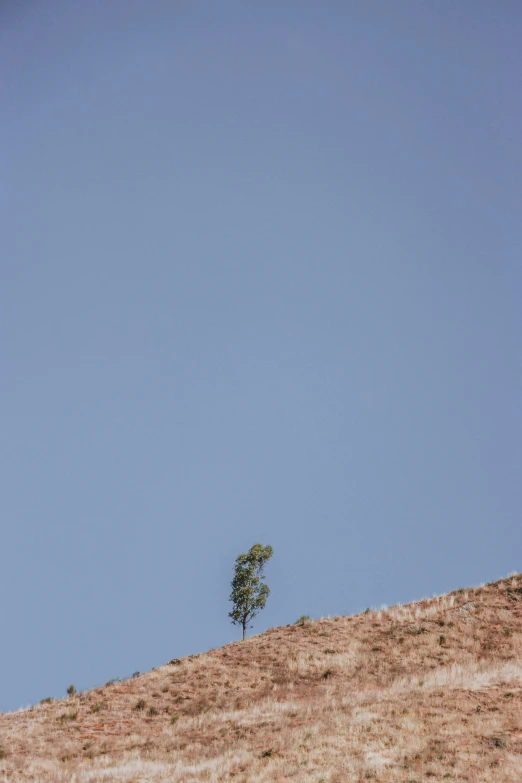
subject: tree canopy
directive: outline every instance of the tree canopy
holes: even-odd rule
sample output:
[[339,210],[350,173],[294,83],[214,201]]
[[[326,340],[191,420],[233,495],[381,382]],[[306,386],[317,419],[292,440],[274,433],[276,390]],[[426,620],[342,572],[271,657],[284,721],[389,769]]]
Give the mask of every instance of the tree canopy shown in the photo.
[[232,591],[229,599],[233,604],[233,608],[229,615],[233,624],[241,625],[243,630],[243,641],[246,637],[246,632],[250,622],[265,606],[270,590],[268,586],[261,581],[264,576],[264,567],[273,554],[272,546],[263,546],[258,543],[253,545],[247,553],[242,553],[236,558],[234,578],[231,583]]

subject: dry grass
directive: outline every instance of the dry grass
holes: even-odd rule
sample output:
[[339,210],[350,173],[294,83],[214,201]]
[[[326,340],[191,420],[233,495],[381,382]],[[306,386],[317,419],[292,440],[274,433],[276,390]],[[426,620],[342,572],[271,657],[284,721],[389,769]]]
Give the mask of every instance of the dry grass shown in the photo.
[[295,781],[333,783],[374,780],[386,783],[419,783],[426,780],[514,783],[522,780],[522,575],[517,575],[497,583],[399,607],[273,629],[247,641],[171,663],[142,676],[60,701],[0,716],[1,783],[101,783],[105,781],[167,783]]

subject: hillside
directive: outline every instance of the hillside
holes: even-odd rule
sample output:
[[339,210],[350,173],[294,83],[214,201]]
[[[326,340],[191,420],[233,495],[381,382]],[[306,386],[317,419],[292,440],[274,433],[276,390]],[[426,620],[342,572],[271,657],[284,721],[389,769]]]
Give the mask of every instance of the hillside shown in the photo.
[[0,716],[0,781],[71,783],[131,782],[250,781],[304,781],[330,783],[369,780],[387,782],[454,780],[477,783],[522,781],[522,578],[520,574],[483,587],[463,590],[404,606],[272,629],[259,636],[199,655],[173,661],[149,673],[56,702]]

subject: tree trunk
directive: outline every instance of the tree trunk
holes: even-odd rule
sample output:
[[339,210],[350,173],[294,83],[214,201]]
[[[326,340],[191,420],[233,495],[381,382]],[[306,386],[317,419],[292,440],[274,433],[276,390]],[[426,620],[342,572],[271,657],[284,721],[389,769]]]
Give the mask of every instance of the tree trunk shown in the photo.
[[246,621],[243,621],[242,628],[243,626],[243,641],[245,640],[246,636]]

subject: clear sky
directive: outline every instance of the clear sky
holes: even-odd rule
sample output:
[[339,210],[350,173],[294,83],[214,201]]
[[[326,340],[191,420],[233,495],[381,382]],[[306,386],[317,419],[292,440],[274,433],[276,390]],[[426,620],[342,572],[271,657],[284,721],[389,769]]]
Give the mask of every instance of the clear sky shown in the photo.
[[521,3],[517,0],[280,2],[136,0],[3,0],[0,9],[0,80],[1,570],[2,639],[0,709],[9,710],[64,692],[71,682],[80,690],[240,638],[240,629],[230,625],[228,600],[235,556],[258,541],[275,549],[266,574],[272,593],[253,631],[295,621],[297,617],[345,614],[486,582],[522,568],[522,306]]

